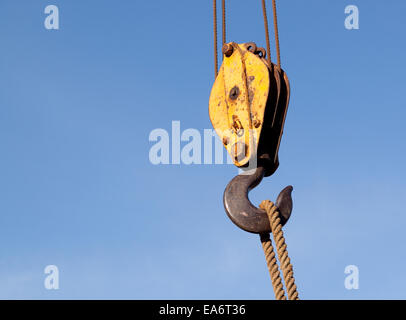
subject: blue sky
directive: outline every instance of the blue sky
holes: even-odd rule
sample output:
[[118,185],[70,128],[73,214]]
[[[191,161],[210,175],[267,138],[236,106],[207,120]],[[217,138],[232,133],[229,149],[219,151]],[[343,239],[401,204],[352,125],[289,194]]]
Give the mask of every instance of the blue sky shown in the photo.
[[[170,131],[172,121],[180,121],[182,130],[194,128],[200,131],[211,128],[208,113],[208,99],[213,80],[212,1],[117,1],[1,0],[0,8],[0,298],[71,299],[274,299],[273,293],[258,236],[241,231],[229,221],[223,210],[222,195],[225,186],[237,171],[232,165],[154,165],[149,162],[150,132],[158,127]],[[405,47],[404,40],[406,3],[402,1],[278,0],[282,64],[290,78],[292,95],[280,152],[280,167],[274,176],[266,179],[250,195],[254,204],[266,199],[274,200],[281,189],[291,183],[294,187],[294,211],[285,231],[300,296],[305,299],[405,299],[406,272],[405,234],[405,132],[406,100],[404,93]],[[241,43],[251,41],[264,46],[264,35],[260,1],[228,1],[228,40]],[[360,12],[360,30],[344,29],[344,7],[357,4]],[[60,30],[46,30],[44,8],[52,3],[60,9]],[[359,290],[345,290],[344,267],[357,264],[360,274]],[[57,265],[60,273],[60,290],[46,290],[44,268],[48,265]]]

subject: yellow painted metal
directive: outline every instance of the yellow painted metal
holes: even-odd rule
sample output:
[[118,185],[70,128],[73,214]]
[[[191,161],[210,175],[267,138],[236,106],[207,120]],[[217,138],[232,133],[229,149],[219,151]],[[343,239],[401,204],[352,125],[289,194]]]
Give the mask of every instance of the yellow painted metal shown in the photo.
[[240,167],[248,163],[251,158],[256,155],[258,143],[264,119],[265,109],[269,95],[270,85],[269,70],[265,62],[257,55],[247,50],[246,45],[242,44],[230,43],[233,47],[233,52],[229,57],[224,56],[223,63],[213,86],[210,97],[209,106],[210,119],[214,128],[219,136],[234,162],[236,166]]

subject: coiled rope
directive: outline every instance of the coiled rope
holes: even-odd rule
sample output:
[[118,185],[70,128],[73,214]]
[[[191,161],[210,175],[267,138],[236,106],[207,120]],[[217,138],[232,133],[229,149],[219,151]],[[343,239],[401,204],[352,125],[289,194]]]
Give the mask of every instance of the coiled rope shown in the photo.
[[[290,300],[299,300],[297,288],[293,274],[293,267],[289,258],[281,223],[277,209],[273,202],[266,200],[260,204],[260,208],[266,211],[270,221],[271,230],[276,247],[277,253],[280,263],[289,301]],[[286,300],[285,293],[283,288],[279,270],[271,239],[269,234],[262,234],[260,237],[266,260],[272,283],[276,300]]]

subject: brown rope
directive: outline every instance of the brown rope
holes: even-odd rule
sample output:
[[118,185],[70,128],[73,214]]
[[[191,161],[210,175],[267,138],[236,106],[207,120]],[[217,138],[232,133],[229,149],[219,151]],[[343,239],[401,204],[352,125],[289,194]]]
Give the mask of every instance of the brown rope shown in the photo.
[[277,63],[279,68],[281,68],[280,50],[279,39],[278,27],[277,18],[276,0],[272,0],[273,8],[274,25],[275,39],[277,55]]
[[275,254],[269,234],[261,234],[260,237],[265,256],[269,273],[270,273],[271,279],[272,284],[276,300],[286,300],[286,298],[281,278],[280,273],[276,260]]
[[266,7],[265,0],[262,0],[262,5],[264,22],[265,30],[266,41],[267,53],[267,59],[270,66],[271,64],[271,54],[270,47],[269,30],[268,23],[267,12]]
[[[260,208],[266,211],[268,215],[273,236],[274,240],[276,244],[277,252],[284,279],[285,285],[287,290],[288,300],[299,300],[297,289],[294,278],[293,273],[293,268],[291,264],[289,256],[288,257],[287,247],[283,233],[278,211],[275,205],[271,201],[267,200],[261,203]],[[272,280],[274,276],[270,271]],[[278,285],[277,281],[275,285]]]
[[218,48],[217,41],[217,4],[216,0],[213,0],[213,11],[214,37],[214,62],[215,78],[217,77],[218,71],[218,55],[217,46]]

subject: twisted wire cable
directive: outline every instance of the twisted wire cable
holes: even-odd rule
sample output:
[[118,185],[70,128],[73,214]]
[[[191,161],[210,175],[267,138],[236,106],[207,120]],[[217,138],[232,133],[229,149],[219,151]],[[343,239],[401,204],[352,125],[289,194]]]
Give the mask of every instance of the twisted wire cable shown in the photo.
[[218,55],[217,46],[218,48],[217,39],[217,1],[215,0],[213,0],[213,23],[214,49],[214,64],[215,78],[217,78],[218,70]]
[[265,0],[262,0],[262,4],[263,14],[264,24],[266,41],[267,55],[267,59],[270,66],[271,64],[271,58],[270,43],[269,30],[267,12]]

